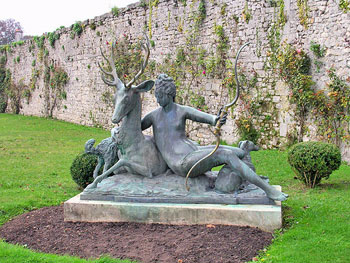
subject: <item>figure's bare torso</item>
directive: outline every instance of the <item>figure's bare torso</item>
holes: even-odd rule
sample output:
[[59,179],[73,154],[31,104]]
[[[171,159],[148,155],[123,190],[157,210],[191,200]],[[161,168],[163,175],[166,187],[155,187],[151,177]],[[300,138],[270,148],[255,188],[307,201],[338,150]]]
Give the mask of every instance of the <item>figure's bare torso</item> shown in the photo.
[[173,171],[181,173],[181,162],[188,154],[197,150],[197,146],[186,137],[185,127],[186,123],[186,119],[212,124],[215,124],[215,116],[197,110],[190,107],[174,104],[174,106],[170,111],[166,111],[161,107],[153,111],[147,115],[145,117],[142,124],[143,128],[147,128],[152,124],[154,137],[156,144],[165,161]]

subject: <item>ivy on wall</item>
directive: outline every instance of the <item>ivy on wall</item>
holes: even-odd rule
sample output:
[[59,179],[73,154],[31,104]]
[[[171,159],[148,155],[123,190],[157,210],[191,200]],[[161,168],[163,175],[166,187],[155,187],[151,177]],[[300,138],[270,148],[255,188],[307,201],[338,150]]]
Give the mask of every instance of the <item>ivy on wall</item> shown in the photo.
[[297,0],[298,11],[299,13],[299,18],[300,24],[304,26],[305,29],[307,29],[309,24],[309,10],[308,1],[306,0]]
[[[282,35],[287,19],[283,0],[267,1],[275,9],[267,31],[267,45],[263,46],[259,34],[266,27],[258,25],[256,29],[256,55],[264,64],[264,73],[245,70],[244,64],[240,65],[239,79],[244,87],[249,87],[241,94],[239,105],[232,111],[240,138],[256,141],[260,144],[269,144],[272,138],[279,137],[277,102],[271,100],[279,95],[276,89],[277,82],[283,81],[289,89],[288,100],[293,111],[297,129],[295,131],[297,140],[301,141],[308,131],[308,121],[312,118],[317,119],[319,136],[338,144],[349,139],[349,130],[347,126],[349,113],[349,102],[343,98],[349,98],[349,86],[346,80],[338,76],[335,69],[331,69],[328,74],[329,80],[327,87],[318,87],[313,83],[310,68],[313,62],[318,72],[323,65],[323,57],[326,50],[320,45],[314,42],[310,44],[310,50],[303,50],[294,45],[282,42]],[[208,81],[213,79],[222,80],[221,89],[215,95],[220,101],[225,100],[228,88],[228,96],[233,97],[236,85],[232,62],[228,60],[235,52],[234,48],[240,45],[242,41],[236,31],[244,29],[254,16],[254,10],[247,0],[241,8],[239,15],[227,15],[231,3],[222,3],[213,0],[179,1],[180,8],[186,7],[184,15],[180,17],[172,17],[169,10],[164,25],[153,23],[152,16],[156,16],[158,0],[153,0],[146,2],[141,0],[140,4],[149,14],[145,20],[145,26],[150,36],[152,36],[152,25],[156,28],[163,26],[168,31],[172,23],[176,24],[178,36],[185,40],[185,44],[177,47],[175,52],[164,55],[163,61],[149,61],[146,71],[139,81],[149,78],[153,78],[159,73],[166,73],[174,79],[178,89],[176,99],[178,103],[190,105],[202,110],[207,110],[206,91]],[[28,85],[18,83],[17,87],[22,87],[21,96],[29,101],[32,92],[36,87],[39,80],[43,77],[45,85],[44,92],[46,116],[52,116],[53,108],[59,108],[60,102],[66,98],[67,94],[64,88],[68,81],[68,76],[59,65],[48,62],[48,45],[54,48],[59,36],[58,30],[45,36],[35,37],[28,46],[28,50],[33,56],[31,78]],[[140,45],[124,34],[117,42],[115,50],[117,55],[116,68],[122,81],[128,82],[139,70],[143,56]],[[307,29],[309,21],[309,9],[307,0],[298,0],[297,3],[300,23]],[[210,46],[204,46],[199,42],[203,34],[202,25],[212,23]],[[205,20],[211,3],[220,14],[214,22]],[[83,33],[85,29],[83,24],[78,22],[71,27],[71,36],[75,37]],[[0,84],[9,85],[10,73],[4,68],[0,73]],[[113,92],[107,88],[101,98],[105,103],[111,105]],[[349,11],[348,1],[341,0],[338,7],[345,12]],[[9,54],[14,47],[24,44],[16,43],[0,49]],[[19,56],[13,56],[15,63],[21,63],[24,59]],[[10,95],[0,87],[0,98]],[[97,23],[92,23],[89,28],[95,31]],[[314,61],[310,60],[307,54],[313,52]],[[104,33],[98,31],[94,34],[98,35],[101,40]],[[151,47],[153,48],[158,44],[151,40]],[[104,44],[110,51],[111,42]],[[115,16],[120,15],[118,10],[114,12]],[[0,62],[7,59],[0,57]],[[278,141],[273,145],[280,146]],[[14,87],[12,94],[16,94]]]
[[[13,82],[12,77],[11,71],[6,68],[7,58],[7,52],[10,50],[6,48],[0,51],[2,55],[0,59],[0,113],[4,113],[9,105],[11,111],[15,114],[19,113],[22,106],[21,104],[22,98],[28,96],[28,86],[24,84],[23,78],[17,83]],[[8,103],[8,99],[10,99],[9,104]],[[20,61],[16,62],[14,63],[19,63]]]
[[69,80],[68,75],[62,67],[52,64],[48,65],[45,65],[44,76],[44,84],[45,82],[44,91],[45,111],[46,117],[53,117],[53,111],[55,108],[59,109],[62,101],[67,98],[67,94],[65,90],[65,86]]
[[311,60],[304,51],[300,49],[296,49],[292,46],[286,43],[283,43],[278,53],[278,66],[281,78],[285,81],[289,88],[290,92],[289,100],[291,104],[295,105],[295,118],[298,124],[299,128],[298,137],[298,141],[301,142],[305,133],[306,119],[307,121],[308,114],[312,105],[310,103],[310,99],[314,91],[313,87],[314,83],[312,80],[312,76],[310,74]]
[[350,10],[350,1],[348,0],[340,0],[339,3],[339,8],[345,13],[349,12]]
[[7,92],[9,88],[9,86],[11,82],[11,75],[9,70],[7,69],[6,68],[7,58],[6,54],[7,55],[5,51],[1,51],[0,54],[1,55],[0,58],[0,113],[2,113],[6,111],[8,98]]
[[327,86],[328,86],[327,90],[322,89],[314,93],[311,101],[312,105],[312,113],[318,124],[318,133],[321,137],[321,139],[334,143],[338,146],[343,142],[350,143],[350,84],[338,76],[337,76],[335,68],[331,68],[328,72],[328,74],[330,81]]

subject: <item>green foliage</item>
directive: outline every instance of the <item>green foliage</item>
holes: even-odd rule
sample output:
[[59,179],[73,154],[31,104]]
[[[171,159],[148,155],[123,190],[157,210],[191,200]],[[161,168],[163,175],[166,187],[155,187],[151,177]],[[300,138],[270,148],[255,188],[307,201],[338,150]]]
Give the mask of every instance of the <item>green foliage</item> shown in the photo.
[[316,72],[319,73],[321,68],[324,64],[323,62],[319,60],[315,60],[314,63],[316,67]]
[[97,164],[97,161],[98,157],[93,154],[84,153],[80,154],[74,159],[72,164],[70,168],[71,175],[73,180],[80,188],[84,188],[89,184],[93,182],[93,172]]
[[22,78],[18,83],[11,82],[8,87],[7,92],[8,95],[10,99],[10,105],[13,113],[15,114],[19,114],[21,107],[21,99],[28,88],[24,83]]
[[340,0],[339,3],[339,8],[345,13],[349,12],[350,10],[350,1],[348,0]]
[[7,53],[12,53],[11,45],[7,44],[5,45],[0,45],[0,52],[2,53],[9,52]]
[[11,84],[11,74],[9,70],[5,68],[5,64],[0,63],[0,113],[4,113],[6,110],[8,102],[8,96],[7,94]]
[[0,57],[0,67],[3,67],[7,62],[7,57],[4,55]]
[[187,4],[187,0],[179,0],[180,3],[184,6],[188,5]]
[[227,3],[223,3],[223,5],[221,7],[220,12],[221,16],[225,16],[226,14]]
[[326,48],[321,46],[321,45],[313,41],[311,41],[310,45],[310,49],[317,58],[321,58],[325,56],[325,54]]
[[112,14],[117,17],[119,16],[120,10],[117,6],[114,6],[111,10]]
[[251,13],[251,11],[248,6],[248,1],[246,1],[245,4],[245,6],[242,14],[244,21],[248,24],[252,16]]
[[218,38],[218,44],[217,49],[221,52],[222,52],[228,49],[228,38],[225,34],[224,29],[222,25],[219,25],[215,24],[214,27],[214,32],[215,34]]
[[33,91],[36,89],[37,80],[39,79],[40,75],[40,71],[34,68],[32,68],[32,73],[29,86],[30,90]]
[[21,41],[13,42],[9,45],[11,45],[11,47],[15,47],[19,46],[19,47],[23,45],[24,43],[24,41],[23,40],[19,40]]
[[48,41],[51,47],[55,48],[55,41],[59,39],[60,38],[60,34],[58,32],[57,34],[55,30],[54,32],[49,32],[47,37],[48,39]]
[[19,40],[21,41],[13,42],[11,44],[12,47],[22,46],[24,43],[24,41],[23,40]]
[[45,86],[44,90],[45,108],[45,112],[48,117],[53,117],[53,111],[55,108],[59,108],[61,101],[67,97],[67,94],[65,90],[65,86],[69,79],[67,72],[62,68],[51,64],[50,66],[46,66],[44,72],[44,80]]
[[288,154],[288,161],[291,166],[296,174],[298,179],[302,181],[309,187],[313,188],[320,183],[322,178],[328,179],[332,172],[338,169],[341,163],[341,154],[339,148],[334,145],[326,143],[320,142],[303,142],[295,145],[291,148]]
[[32,67],[35,67],[36,66],[36,62],[35,58],[32,62]]
[[253,123],[251,118],[245,118],[244,116],[240,116],[239,118],[235,120],[236,125],[238,130],[239,140],[237,141],[249,140],[257,144],[258,140],[260,136],[258,131],[254,128]]
[[93,30],[97,29],[96,28],[96,24],[94,22],[90,24],[89,27]]
[[28,47],[28,52],[31,52],[35,49],[35,45],[33,44],[33,40],[31,40],[31,43]]
[[[176,53],[173,55],[167,55],[162,63],[158,68],[159,72],[164,72],[173,78],[177,87],[177,92],[176,101],[181,104],[189,104],[197,108],[204,110],[206,107],[203,100],[199,94],[194,92],[192,85],[195,80],[198,83],[205,78],[206,72],[205,62],[204,60],[206,56],[206,50],[194,45],[196,41],[196,29],[186,38],[187,44],[176,49]],[[193,21],[194,25],[197,22]]]
[[44,47],[45,41],[45,36],[37,37],[39,36],[34,36],[34,38],[33,38],[35,42],[36,43],[38,48],[42,49]]
[[74,24],[73,25],[72,29],[74,33],[74,35],[80,36],[83,31],[83,29],[82,25],[80,21],[79,21]]
[[350,143],[350,129],[349,125],[350,121],[350,85],[336,75],[335,69],[331,68],[328,74],[330,81],[328,85],[328,92],[321,90],[315,92],[311,102],[313,106],[312,114],[318,125],[318,133],[326,140],[334,143],[339,146],[343,142]]
[[140,7],[144,8],[148,7],[147,6],[146,0],[140,0],[139,5]]
[[296,106],[295,112],[297,121],[300,127],[300,131],[298,137],[299,142],[302,141],[302,138],[305,132],[305,123],[308,113],[312,107],[310,100],[312,99],[314,92],[314,83],[312,80],[312,76],[308,75],[310,71],[311,65],[311,60],[303,50],[294,48],[294,47],[288,44],[283,44],[278,54],[278,66],[280,73],[281,78],[285,81],[288,86],[290,90],[290,102]]
[[[141,47],[139,43],[132,43],[130,38],[128,35],[124,34],[121,38],[116,41],[114,47],[114,54],[118,54],[115,64],[116,70],[119,77],[123,83],[127,83],[139,72],[141,63],[144,56],[142,52]],[[146,67],[144,74],[136,81],[141,82],[152,76],[149,71],[151,67]],[[111,69],[109,65],[107,65],[106,70],[110,71]],[[109,42],[105,43],[110,46]]]
[[239,17],[235,15],[232,16],[232,17],[236,23],[237,25],[239,22]]
[[[270,27],[268,33],[268,45],[269,51],[268,49],[266,60],[264,64],[264,69],[269,75],[272,71],[272,74],[276,73],[276,69],[278,68],[279,58],[278,60],[278,55],[281,45],[282,32],[286,22],[286,16],[284,10],[284,0],[279,0],[276,4],[278,6],[278,10],[276,7],[274,13],[274,18],[273,22]],[[276,85],[275,84],[275,80],[273,77],[269,76],[266,78],[267,82],[272,82],[272,86]]]
[[198,19],[197,23],[201,23],[206,17],[206,11],[205,2],[204,0],[200,0],[200,2],[198,8]]
[[307,0],[297,0],[297,4],[299,13],[299,16],[300,24],[304,26],[305,30],[306,29],[308,28],[309,20],[308,22],[309,16],[309,8]]
[[16,58],[16,62],[19,63],[20,61],[20,56],[17,56]]
[[203,110],[208,110],[208,106],[207,108],[205,101],[205,97],[204,97],[200,95],[196,96],[193,96],[190,98],[190,102],[192,106],[198,109]]
[[29,89],[24,89],[22,94],[25,99],[26,99],[27,103],[28,105],[30,101],[30,100],[32,93],[31,95],[31,90]]
[[278,16],[278,20],[277,23],[281,26],[279,27],[284,27],[285,23],[286,25],[287,19],[287,18],[284,12],[284,6],[285,8],[284,0],[279,0],[277,1],[277,5],[279,8]]

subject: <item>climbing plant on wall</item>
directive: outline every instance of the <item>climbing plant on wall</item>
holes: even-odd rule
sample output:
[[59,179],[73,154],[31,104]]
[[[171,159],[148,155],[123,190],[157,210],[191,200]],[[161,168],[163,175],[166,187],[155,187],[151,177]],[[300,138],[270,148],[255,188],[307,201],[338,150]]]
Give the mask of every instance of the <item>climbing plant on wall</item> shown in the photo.
[[313,107],[312,110],[313,116],[317,121],[318,133],[321,137],[323,139],[336,144],[338,147],[343,142],[350,143],[350,84],[338,76],[337,76],[335,68],[331,68],[328,72],[329,80],[327,91],[322,89],[314,93],[311,103]]
[[311,108],[310,100],[314,92],[312,77],[313,76],[309,75],[311,64],[311,60],[303,50],[295,48],[289,44],[283,43],[281,48],[278,53],[278,67],[281,77],[285,82],[288,86],[290,91],[290,102],[295,105],[295,117],[299,127],[298,137],[298,141],[302,141],[303,137],[305,134],[305,127],[308,114]]
[[0,113],[6,112],[5,111],[7,107],[7,101],[8,99],[7,92],[9,88],[9,86],[11,82],[11,75],[9,70],[5,68],[7,60],[6,53],[5,51],[3,52],[1,52],[0,63]]
[[307,29],[309,24],[309,10],[308,1],[306,0],[297,0],[298,11],[300,24],[304,26],[305,29]]
[[67,98],[67,94],[65,90],[65,86],[69,80],[68,75],[64,69],[57,65],[51,64],[49,65],[45,65],[44,76],[44,81],[45,85],[44,89],[45,111],[47,117],[53,117],[53,111],[55,108],[59,109],[62,100]]

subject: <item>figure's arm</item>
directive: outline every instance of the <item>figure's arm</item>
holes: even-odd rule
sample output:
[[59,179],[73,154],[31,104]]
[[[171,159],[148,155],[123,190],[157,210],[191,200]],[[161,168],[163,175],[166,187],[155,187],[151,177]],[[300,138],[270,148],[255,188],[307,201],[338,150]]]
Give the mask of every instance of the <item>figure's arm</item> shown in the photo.
[[144,130],[150,127],[151,125],[152,127],[152,116],[151,112],[147,114],[143,117],[145,118],[142,118],[141,123],[141,129]]
[[185,110],[186,114],[186,119],[189,119],[198,122],[205,123],[209,124],[213,126],[216,125],[218,118],[217,116],[203,112],[191,107],[185,106],[183,106]]

